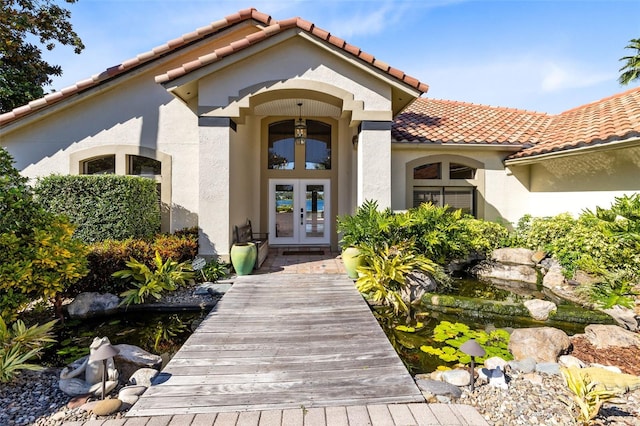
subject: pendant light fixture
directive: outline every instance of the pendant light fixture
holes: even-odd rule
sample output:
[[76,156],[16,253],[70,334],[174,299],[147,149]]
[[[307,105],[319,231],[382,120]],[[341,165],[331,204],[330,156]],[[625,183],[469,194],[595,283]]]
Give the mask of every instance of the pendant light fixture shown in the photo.
[[304,145],[306,141],[307,133],[307,127],[305,121],[303,121],[301,116],[302,110],[302,102],[298,102],[299,112],[299,118],[296,122],[294,128],[294,137],[296,145]]

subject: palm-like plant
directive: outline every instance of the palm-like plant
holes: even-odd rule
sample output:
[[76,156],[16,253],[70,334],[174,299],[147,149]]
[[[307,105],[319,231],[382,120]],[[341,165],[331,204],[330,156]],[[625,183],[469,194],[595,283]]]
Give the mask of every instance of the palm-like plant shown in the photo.
[[633,81],[640,80],[640,38],[635,39],[631,39],[629,44],[624,48],[635,50],[635,54],[621,58],[620,61],[625,61],[625,65],[618,71],[622,72],[619,78],[619,84],[626,85]]
[[22,321],[18,320],[11,327],[7,326],[1,316],[0,319],[0,382],[8,382],[21,370],[38,370],[42,368],[38,365],[27,362],[38,356],[44,347],[49,343],[55,342],[51,331],[56,321],[55,320],[42,325],[36,325],[28,328]]

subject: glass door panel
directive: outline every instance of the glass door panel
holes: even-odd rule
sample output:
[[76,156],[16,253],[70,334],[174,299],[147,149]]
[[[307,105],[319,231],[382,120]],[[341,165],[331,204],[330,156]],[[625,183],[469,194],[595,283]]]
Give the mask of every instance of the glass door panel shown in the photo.
[[325,179],[318,180],[278,179],[270,179],[269,213],[269,242],[274,245],[283,244],[299,245],[330,244],[329,209],[329,180]]
[[277,238],[294,238],[294,218],[293,214],[294,210],[294,185],[276,185],[275,188],[275,233]]
[[324,185],[307,184],[305,190],[305,206],[306,214],[304,228],[304,238],[322,238],[324,235],[324,202],[325,194]]

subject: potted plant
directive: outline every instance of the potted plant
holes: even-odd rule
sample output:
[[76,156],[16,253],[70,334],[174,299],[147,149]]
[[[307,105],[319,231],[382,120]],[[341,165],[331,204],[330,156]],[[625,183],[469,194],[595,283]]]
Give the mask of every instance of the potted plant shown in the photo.
[[337,227],[338,231],[341,235],[342,259],[349,278],[358,278],[357,268],[365,263],[361,248],[366,245],[373,246],[376,240],[380,238],[379,227],[379,220],[383,216],[378,210],[377,202],[373,201],[365,201],[356,211],[355,215],[346,215],[337,217]]

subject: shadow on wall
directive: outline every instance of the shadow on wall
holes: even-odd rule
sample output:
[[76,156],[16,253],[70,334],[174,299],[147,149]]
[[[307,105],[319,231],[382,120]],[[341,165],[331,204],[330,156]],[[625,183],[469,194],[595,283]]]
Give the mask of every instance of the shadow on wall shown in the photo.
[[165,215],[170,218],[171,228],[173,231],[187,228],[198,227],[198,217],[197,213],[191,211],[180,205],[176,204],[167,205],[163,203],[161,206],[161,213],[164,219]]

